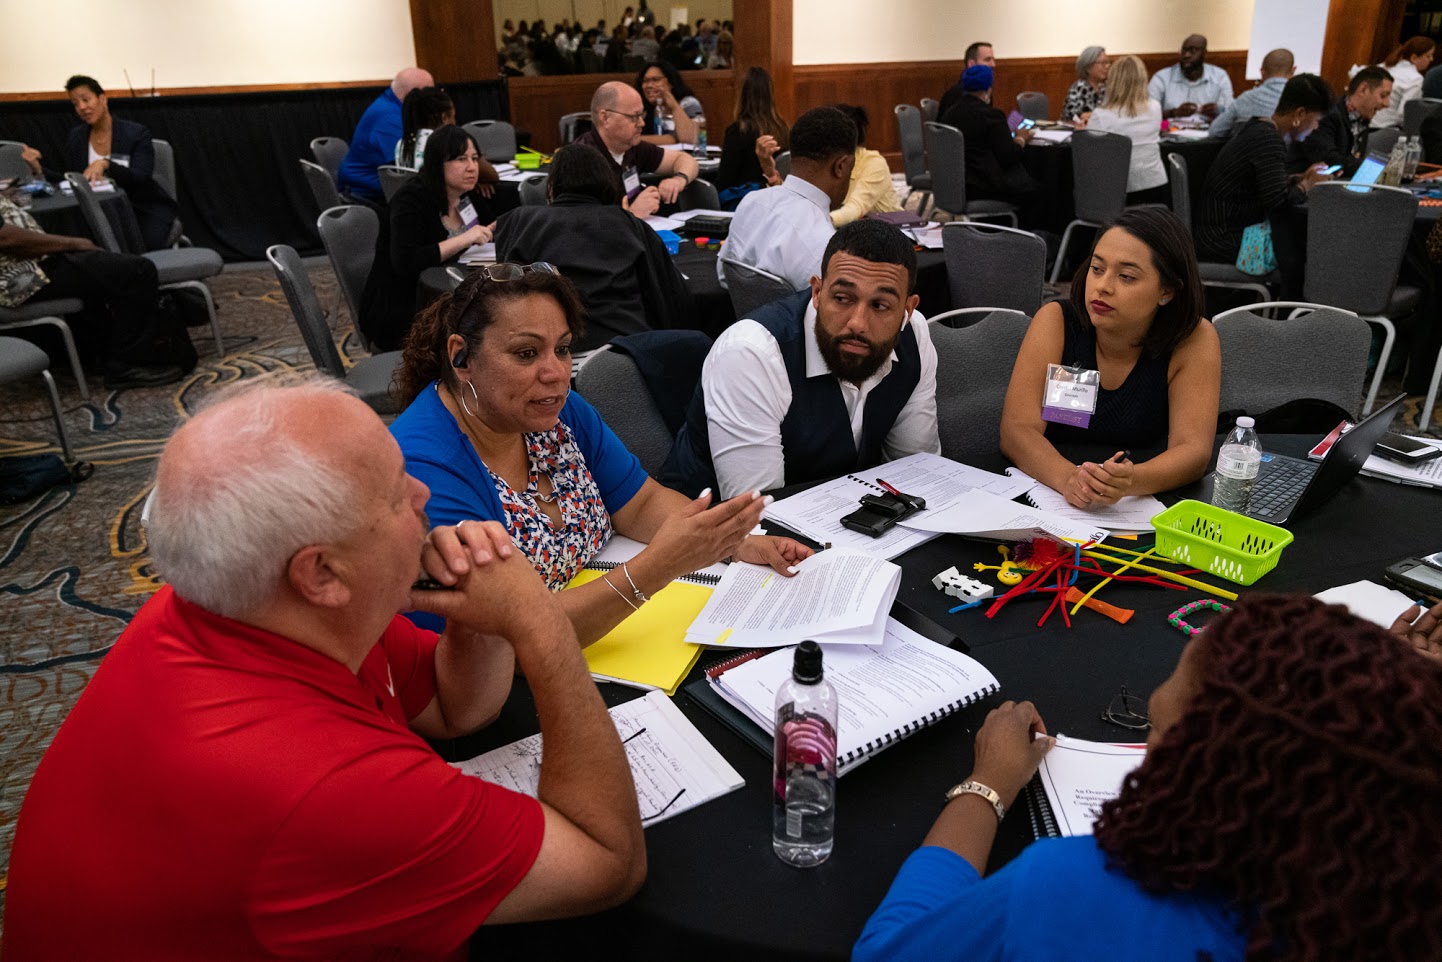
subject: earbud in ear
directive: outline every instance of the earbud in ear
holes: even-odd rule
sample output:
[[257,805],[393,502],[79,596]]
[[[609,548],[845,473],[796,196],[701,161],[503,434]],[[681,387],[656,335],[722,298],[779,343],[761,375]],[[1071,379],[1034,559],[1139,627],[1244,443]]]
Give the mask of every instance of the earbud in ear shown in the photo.
[[468,362],[466,351],[463,349],[455,354],[451,359],[451,363],[453,368],[461,369],[466,367]]

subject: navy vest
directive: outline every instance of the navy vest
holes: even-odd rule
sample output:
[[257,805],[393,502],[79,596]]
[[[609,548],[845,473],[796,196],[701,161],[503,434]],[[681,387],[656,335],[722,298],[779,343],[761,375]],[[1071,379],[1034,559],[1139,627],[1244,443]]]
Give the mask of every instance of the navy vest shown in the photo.
[[[750,318],[776,337],[792,389],[792,401],[780,425],[786,485],[827,479],[883,463],[883,442],[920,381],[920,360],[914,329],[909,325],[901,332],[894,349],[897,358],[888,374],[865,398],[860,450],[853,439],[849,417],[837,377],[829,374],[807,378],[804,315],[813,295],[808,289],[759,308]],[[694,498],[706,487],[718,488],[709,446],[709,434],[703,384],[698,384],[682,428],[657,480]]]

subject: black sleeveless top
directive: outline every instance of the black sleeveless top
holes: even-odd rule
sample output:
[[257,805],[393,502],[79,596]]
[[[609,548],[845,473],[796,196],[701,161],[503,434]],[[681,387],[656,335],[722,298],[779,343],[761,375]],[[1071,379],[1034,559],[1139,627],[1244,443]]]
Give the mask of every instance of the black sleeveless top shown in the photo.
[[[1100,389],[1096,411],[1085,429],[1045,421],[1045,436],[1053,442],[1109,444],[1125,449],[1140,449],[1166,443],[1169,428],[1168,377],[1171,352],[1156,357],[1144,352],[1122,384],[1115,390]],[[1064,315],[1064,342],[1061,364],[1098,370],[1095,332],[1068,300],[1057,301]]]

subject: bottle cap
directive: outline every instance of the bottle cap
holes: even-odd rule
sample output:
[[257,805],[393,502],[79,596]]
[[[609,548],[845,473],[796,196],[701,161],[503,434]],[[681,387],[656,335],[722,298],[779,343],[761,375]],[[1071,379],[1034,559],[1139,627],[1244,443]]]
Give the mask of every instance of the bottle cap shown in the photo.
[[793,666],[793,679],[800,684],[815,684],[821,681],[823,676],[823,652],[815,641],[805,640],[795,650]]
[[1254,428],[1255,424],[1254,418],[1247,416],[1242,416],[1237,418],[1236,423],[1238,427],[1247,428]]

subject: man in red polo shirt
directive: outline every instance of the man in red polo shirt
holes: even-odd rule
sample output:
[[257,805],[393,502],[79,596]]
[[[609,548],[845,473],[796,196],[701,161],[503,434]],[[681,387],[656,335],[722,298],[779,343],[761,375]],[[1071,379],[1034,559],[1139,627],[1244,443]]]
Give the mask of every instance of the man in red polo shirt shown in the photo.
[[[645,876],[644,842],[627,759],[563,611],[500,526],[476,521],[426,532],[426,487],[406,474],[400,450],[381,422],[363,403],[325,381],[299,387],[250,389],[201,413],[177,431],[161,458],[148,529],[154,563],[170,584],[143,606],[99,669],[42,761],[21,810],[10,868],[3,950],[5,961],[70,960],[463,959],[465,940],[479,924],[575,915],[615,905],[632,895]],[[421,738],[455,737],[492,720],[506,698],[517,661],[532,687],[546,746],[538,801],[462,774],[442,761]],[[435,611],[449,623],[439,638],[396,615],[407,607]],[[410,591],[419,569],[455,591]]]

